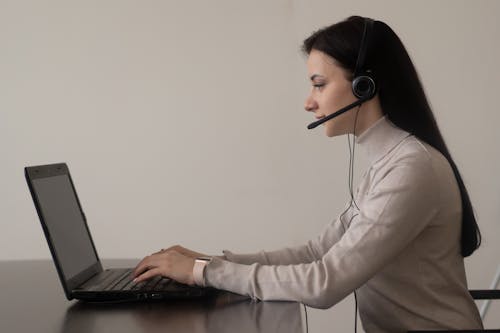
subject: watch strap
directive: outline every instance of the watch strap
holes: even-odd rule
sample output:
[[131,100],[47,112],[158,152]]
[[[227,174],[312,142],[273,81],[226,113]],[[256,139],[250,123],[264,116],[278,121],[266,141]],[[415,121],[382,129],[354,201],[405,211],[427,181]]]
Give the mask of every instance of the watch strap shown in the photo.
[[204,287],[205,285],[204,273],[206,265],[213,259],[210,257],[199,257],[195,259],[195,263],[193,267],[193,278],[196,285]]

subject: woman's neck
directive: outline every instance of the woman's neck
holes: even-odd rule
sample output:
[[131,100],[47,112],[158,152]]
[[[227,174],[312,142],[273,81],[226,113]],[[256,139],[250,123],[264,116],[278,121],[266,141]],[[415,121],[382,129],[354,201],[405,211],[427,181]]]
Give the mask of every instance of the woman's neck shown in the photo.
[[384,116],[383,110],[382,110],[378,96],[375,96],[374,98],[368,101],[361,105],[356,123],[355,135],[358,136],[360,135],[369,128],[377,121]]

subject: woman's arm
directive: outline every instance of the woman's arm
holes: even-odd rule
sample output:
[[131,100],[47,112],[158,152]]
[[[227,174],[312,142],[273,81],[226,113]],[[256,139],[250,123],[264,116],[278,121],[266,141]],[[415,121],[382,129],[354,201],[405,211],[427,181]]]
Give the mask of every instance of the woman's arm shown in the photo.
[[[262,251],[250,254],[236,254],[226,250],[223,251],[225,259],[231,262],[248,265],[256,263],[263,265],[291,265],[305,263],[310,263],[321,259],[334,244],[339,241],[347,227],[347,221],[349,221],[354,211],[348,210],[347,212],[329,224],[317,238],[310,240],[305,244],[293,247],[288,247],[273,251]],[[344,223],[345,227],[340,224]]]
[[298,301],[313,307],[327,308],[338,302],[354,290],[363,284],[394,259],[429,223],[439,211],[439,192],[436,188],[437,180],[430,166],[425,164],[418,166],[402,163],[393,167],[361,205],[361,212],[353,221],[341,239],[337,242],[318,260],[305,264],[281,265],[265,265],[258,263],[244,265],[216,259],[207,265],[205,273],[205,284],[216,288],[223,289],[263,300],[289,300]]
[[[304,263],[309,263],[320,259],[342,236],[347,226],[347,221],[351,219],[352,210],[348,210],[338,218],[328,225],[318,237],[309,241],[305,244],[293,247],[287,247],[282,249],[271,251],[261,251],[256,253],[244,254],[236,254],[228,250],[223,250],[223,256],[213,255],[209,256],[205,254],[191,250],[180,245],[176,245],[165,249],[161,249],[158,253],[162,252],[175,251],[187,257],[193,258],[202,257],[210,257],[225,260],[236,263],[248,265],[256,263],[264,265],[286,265]],[[345,223],[343,227],[341,223]]]

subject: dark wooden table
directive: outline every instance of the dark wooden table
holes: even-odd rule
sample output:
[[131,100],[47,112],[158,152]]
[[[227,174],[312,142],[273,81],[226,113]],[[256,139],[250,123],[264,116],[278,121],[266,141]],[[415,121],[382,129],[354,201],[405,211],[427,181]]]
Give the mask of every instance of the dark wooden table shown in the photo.
[[[301,309],[299,303],[287,302],[256,302],[244,297],[229,293],[222,293],[216,296],[201,300],[194,300],[109,304],[92,304],[76,301],[67,301],[65,297],[52,261],[46,260],[30,260],[28,261],[0,261],[0,332],[76,332],[173,332],[177,333],[188,332],[194,333],[199,332],[235,332],[239,333],[256,332],[273,332],[302,333]],[[137,260],[105,260],[104,265],[108,267],[133,267]]]

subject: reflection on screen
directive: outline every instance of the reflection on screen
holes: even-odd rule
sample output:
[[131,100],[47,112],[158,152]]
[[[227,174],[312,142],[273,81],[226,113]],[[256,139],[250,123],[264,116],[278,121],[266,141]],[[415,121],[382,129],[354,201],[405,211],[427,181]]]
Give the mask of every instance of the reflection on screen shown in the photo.
[[70,279],[97,262],[97,258],[93,249],[90,237],[85,226],[84,220],[79,208],[76,197],[67,174],[52,177],[33,179],[33,189],[37,195],[43,218],[47,227],[62,270],[66,280]]

